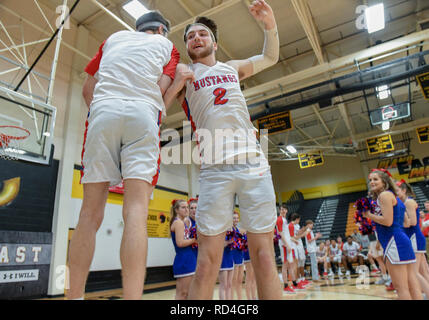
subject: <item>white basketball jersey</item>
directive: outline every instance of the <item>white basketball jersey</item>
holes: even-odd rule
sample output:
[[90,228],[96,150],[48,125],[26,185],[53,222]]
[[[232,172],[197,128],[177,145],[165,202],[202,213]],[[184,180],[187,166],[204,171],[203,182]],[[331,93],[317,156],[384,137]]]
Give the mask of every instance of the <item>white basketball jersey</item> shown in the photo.
[[190,69],[194,72],[196,81],[192,82],[188,81],[186,87],[186,95],[183,108],[196,133],[200,148],[202,168],[215,164],[225,163],[230,164],[244,163],[243,159],[257,159],[264,167],[268,167],[268,163],[262,151],[256,136],[256,129],[251,122],[245,99],[241,91],[238,73],[234,68],[224,63],[218,62],[212,67],[199,63],[189,65]]
[[152,35],[141,32],[119,31],[110,36],[104,44],[102,57],[98,72],[94,75],[98,81],[95,87],[92,104],[105,99],[115,99],[138,100],[143,101],[161,110],[165,109],[160,88],[157,84],[161,77],[163,71],[163,67],[168,64],[172,56],[173,44],[166,38],[160,35]]

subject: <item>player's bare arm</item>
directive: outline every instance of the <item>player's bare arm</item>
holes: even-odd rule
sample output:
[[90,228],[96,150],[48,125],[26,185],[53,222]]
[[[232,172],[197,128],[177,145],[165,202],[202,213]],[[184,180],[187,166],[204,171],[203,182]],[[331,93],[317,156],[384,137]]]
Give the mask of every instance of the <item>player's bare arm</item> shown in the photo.
[[95,87],[97,83],[97,79],[94,77],[88,74],[87,78],[83,86],[82,94],[85,102],[88,108],[88,110],[90,106],[93,99],[93,94]]
[[228,64],[237,70],[240,80],[245,79],[270,67],[276,64],[279,59],[279,38],[274,14],[272,8],[263,0],[255,0],[249,7],[249,11],[256,21],[264,23],[264,45],[262,54],[254,56],[244,60],[232,60],[226,63]]
[[164,96],[168,88],[169,88],[173,81],[170,77],[164,74],[160,76],[162,77],[161,78],[158,82],[158,85],[160,88],[162,96]]
[[176,69],[176,75],[174,80],[168,88],[163,96],[164,102],[166,109],[170,107],[176,98],[181,104],[183,102],[185,95],[185,90],[186,90],[185,86],[187,81],[194,81],[195,79],[194,73],[191,71],[187,65],[179,63]]

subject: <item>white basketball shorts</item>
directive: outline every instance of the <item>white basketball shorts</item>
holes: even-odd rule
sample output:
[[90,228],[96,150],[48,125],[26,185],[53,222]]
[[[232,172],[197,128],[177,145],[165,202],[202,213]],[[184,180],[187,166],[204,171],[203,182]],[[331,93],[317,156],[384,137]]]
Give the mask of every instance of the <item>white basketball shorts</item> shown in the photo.
[[91,105],[84,142],[82,154],[82,161],[83,171],[81,183],[88,183],[109,182],[111,186],[117,185],[124,179],[136,179],[143,180],[151,184],[156,185],[159,173],[160,155],[160,127],[162,112],[155,107],[139,101],[116,99],[106,99]]
[[254,233],[267,233],[273,231],[276,223],[276,199],[271,175],[269,167],[263,170],[255,170],[257,166],[252,166],[251,164],[239,165],[224,165],[215,165],[201,170],[200,175],[200,188],[198,206],[196,214],[197,225],[198,231],[207,236],[214,236],[222,233],[231,228],[233,221],[233,212],[235,208],[235,195],[237,195],[240,212],[240,224],[247,232]]

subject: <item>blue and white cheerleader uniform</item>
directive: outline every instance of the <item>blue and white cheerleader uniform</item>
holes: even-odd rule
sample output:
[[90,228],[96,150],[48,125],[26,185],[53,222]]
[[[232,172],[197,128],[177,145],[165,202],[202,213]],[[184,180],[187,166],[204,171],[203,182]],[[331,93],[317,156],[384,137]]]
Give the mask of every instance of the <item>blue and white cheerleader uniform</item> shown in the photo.
[[[175,250],[176,254],[173,265],[173,270],[174,278],[178,278],[190,276],[194,275],[195,273],[197,261],[196,257],[193,251],[191,246],[182,247],[178,247],[175,238],[175,232],[172,231],[171,234],[172,240]],[[189,228],[185,225],[185,231],[184,238],[187,239],[189,232]]]
[[[220,271],[226,271],[233,270],[234,268],[234,263],[232,251],[230,245],[226,245],[224,249],[222,261],[220,269]],[[225,241],[229,241],[228,236],[226,236],[225,239]]]
[[426,253],[426,239],[423,234],[420,227],[420,214],[418,206],[416,210],[416,215],[417,223],[415,226],[411,226],[408,228],[404,228],[404,231],[411,241],[413,249],[415,253]]
[[[196,221],[191,218],[190,216],[189,219],[191,222],[191,228],[196,228]],[[198,255],[198,247],[192,247],[192,250],[196,258]]]
[[[376,227],[376,234],[379,241],[384,250],[384,259],[388,258],[391,264],[408,264],[416,262],[416,259],[412,245],[410,240],[403,230],[403,226],[405,210],[405,204],[396,196],[397,203],[393,208],[393,224],[389,227],[385,226],[374,222]],[[375,215],[382,215],[378,200],[375,203]]]
[[[242,266],[243,264],[243,250],[242,252],[241,248],[233,248],[232,251],[234,266]],[[238,234],[241,235],[238,228],[234,228],[233,226],[233,231]]]

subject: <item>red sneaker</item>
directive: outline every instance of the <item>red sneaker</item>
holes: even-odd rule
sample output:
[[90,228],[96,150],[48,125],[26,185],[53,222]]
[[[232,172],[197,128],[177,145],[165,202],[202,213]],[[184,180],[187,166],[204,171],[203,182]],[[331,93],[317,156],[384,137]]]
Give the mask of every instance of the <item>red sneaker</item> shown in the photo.
[[390,285],[386,287],[386,290],[389,291],[394,291],[395,289],[393,285],[393,283],[390,284]]
[[325,271],[323,274],[324,277],[327,277],[328,275],[327,271],[326,273]]
[[301,290],[306,290],[305,286],[304,286],[301,282],[296,285],[298,286],[293,286],[294,291],[295,290],[298,290],[303,291]]
[[312,285],[312,281],[310,281],[306,279],[304,280],[303,281],[304,285]]
[[285,288],[284,287],[284,292],[287,294],[296,294],[296,292],[289,286]]
[[376,274],[380,273],[380,270],[378,269],[373,269],[371,272],[371,274]]

